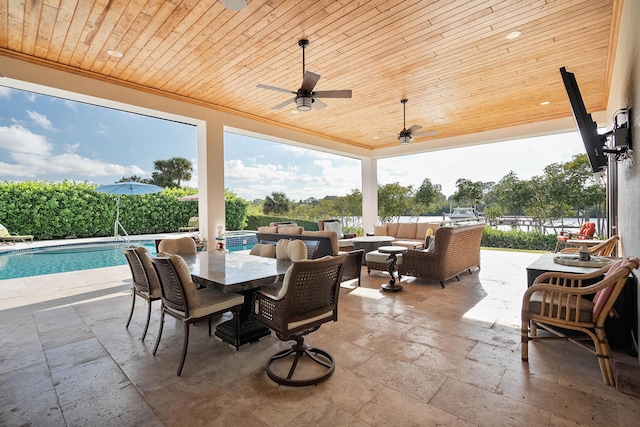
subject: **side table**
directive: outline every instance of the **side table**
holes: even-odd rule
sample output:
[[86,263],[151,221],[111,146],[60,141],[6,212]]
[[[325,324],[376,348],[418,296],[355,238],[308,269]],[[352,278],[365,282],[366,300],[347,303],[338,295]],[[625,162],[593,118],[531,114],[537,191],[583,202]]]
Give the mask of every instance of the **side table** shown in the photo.
[[401,246],[382,246],[377,249],[380,253],[390,254],[387,262],[388,264],[388,271],[390,275],[390,280],[388,284],[386,283],[381,286],[381,290],[389,292],[397,292],[402,290],[403,286],[399,283],[397,283],[394,274],[397,261],[397,254],[401,254],[407,252],[408,248]]

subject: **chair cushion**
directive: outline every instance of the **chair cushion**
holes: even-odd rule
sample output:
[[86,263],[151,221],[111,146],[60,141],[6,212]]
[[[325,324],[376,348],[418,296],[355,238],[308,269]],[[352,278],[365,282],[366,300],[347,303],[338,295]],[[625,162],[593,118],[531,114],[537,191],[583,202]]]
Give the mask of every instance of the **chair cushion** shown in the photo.
[[329,231],[335,231],[337,235],[337,238],[340,239],[344,238],[344,235],[341,222],[336,221],[332,221],[330,222],[325,222],[324,225],[324,230]]
[[[594,305],[592,302],[583,298],[581,300],[581,307],[579,315],[579,321],[588,323],[592,322],[592,312]],[[529,312],[533,314],[539,314],[541,310],[543,293],[539,291],[532,294],[530,300]],[[543,315],[557,317],[558,305],[553,303],[551,312],[550,314],[548,308]],[[575,299],[572,299],[570,306],[570,318],[575,319]],[[566,314],[566,301],[563,301],[560,316],[564,318]]]
[[304,228],[300,226],[289,226],[291,225],[283,226],[282,225],[277,227],[277,230],[278,234],[301,234],[304,230]]
[[402,246],[407,248],[408,249],[419,249],[424,247],[424,241],[420,240],[421,241],[411,240],[394,240],[392,244],[394,246]]
[[186,300],[190,311],[202,304],[202,302],[196,286],[192,280],[189,268],[186,262],[181,256],[173,254],[158,254],[158,256],[169,256],[174,267],[183,286]]
[[186,236],[184,237],[163,239],[158,246],[158,251],[171,254],[184,255],[196,254],[197,250],[195,240],[190,237]]
[[275,257],[280,260],[285,259],[289,259],[288,249],[289,241],[290,240],[285,239],[281,239],[277,241],[276,248]]
[[146,274],[149,282],[150,291],[151,297],[161,297],[161,290],[160,283],[158,278],[157,273],[151,261],[151,256],[149,251],[143,246],[139,246],[134,249],[140,259]]
[[224,293],[218,290],[211,288],[204,288],[197,291],[197,293],[201,302],[198,306],[190,309],[190,318],[196,318],[205,316],[217,312],[230,309],[235,306],[243,304],[244,300],[244,296],[236,293]]
[[287,247],[288,259],[294,262],[302,261],[307,259],[308,253],[306,244],[301,240],[294,239],[290,241]]
[[314,317],[290,323],[288,325],[288,329],[291,330],[317,321],[325,318],[333,316],[333,310],[330,310]]
[[[613,282],[612,284],[607,287],[600,290],[596,293],[593,299],[594,306],[592,312],[592,319],[594,323],[599,316],[604,306],[612,292],[617,282]],[[623,266],[626,261],[625,259],[620,259],[611,265],[609,269],[605,274],[605,276],[614,274],[617,271]]]

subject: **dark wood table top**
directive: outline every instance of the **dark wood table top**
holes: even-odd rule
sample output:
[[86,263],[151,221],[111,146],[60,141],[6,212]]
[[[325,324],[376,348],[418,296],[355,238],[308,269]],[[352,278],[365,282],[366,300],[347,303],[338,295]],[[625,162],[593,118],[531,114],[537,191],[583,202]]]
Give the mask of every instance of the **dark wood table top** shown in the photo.
[[211,250],[198,253],[192,262],[188,262],[193,281],[204,286],[211,286],[227,293],[245,291],[258,288],[281,280],[291,264],[289,260],[279,260],[242,253]]

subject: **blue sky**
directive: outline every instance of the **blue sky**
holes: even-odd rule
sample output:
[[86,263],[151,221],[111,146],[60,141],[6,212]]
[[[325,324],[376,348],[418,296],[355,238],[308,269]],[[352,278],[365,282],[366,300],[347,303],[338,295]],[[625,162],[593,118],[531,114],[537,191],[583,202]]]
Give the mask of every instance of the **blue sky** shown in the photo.
[[[197,189],[197,132],[195,126],[130,113],[0,86],[0,181],[43,180],[57,182],[65,179],[103,184],[116,182],[123,176],[137,175],[147,179],[151,176],[154,161],[182,156],[194,164],[193,179],[188,185]],[[262,198],[274,191],[284,192],[291,200],[347,194],[361,186],[359,160],[229,133],[225,137],[225,187],[247,200]],[[394,182],[418,187],[425,177],[442,186],[447,197],[455,191],[455,182],[459,177],[478,181],[497,181],[512,170],[523,180],[541,174],[547,164],[569,161],[573,155],[585,152],[577,132],[534,138],[378,160],[378,181],[382,184]]]

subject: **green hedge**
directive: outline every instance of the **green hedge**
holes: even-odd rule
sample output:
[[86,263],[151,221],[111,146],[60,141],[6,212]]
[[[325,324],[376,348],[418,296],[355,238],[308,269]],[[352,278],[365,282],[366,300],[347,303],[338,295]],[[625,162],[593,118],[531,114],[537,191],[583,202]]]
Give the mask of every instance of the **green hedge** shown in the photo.
[[[96,192],[97,185],[93,184],[65,181],[58,183],[28,181],[26,182],[0,182],[0,222],[11,232],[22,234],[32,234],[38,240],[58,239],[72,236],[81,237],[100,237],[113,235],[116,210],[116,196]],[[177,199],[194,191],[183,189],[166,189],[159,193],[135,196],[121,196],[120,207],[120,221],[129,234],[146,234],[178,231],[178,227],[186,225],[190,217],[198,215],[198,202],[182,202]]]
[[512,249],[537,250],[551,251],[555,249],[557,239],[555,235],[542,234],[536,231],[532,232],[518,231],[505,231],[497,230],[487,225],[484,232],[481,245],[484,247],[491,247]]

